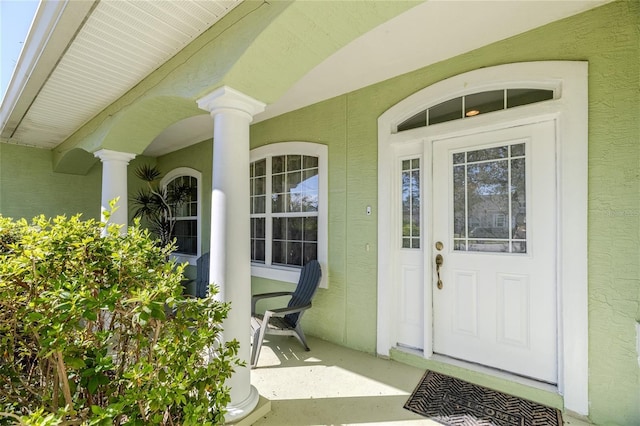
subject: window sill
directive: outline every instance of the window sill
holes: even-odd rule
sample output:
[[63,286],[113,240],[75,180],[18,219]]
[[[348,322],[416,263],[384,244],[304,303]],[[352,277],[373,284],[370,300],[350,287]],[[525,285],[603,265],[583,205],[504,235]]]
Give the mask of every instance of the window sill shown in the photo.
[[301,268],[291,268],[270,266],[266,266],[258,264],[251,264],[251,275],[257,277],[270,279],[278,281],[287,282],[297,284],[300,276]]
[[[260,264],[251,263],[251,274],[253,277],[257,277],[294,284],[298,283],[301,271],[301,268],[292,268],[277,266],[267,266]],[[328,275],[323,266],[322,276],[319,288],[328,289]]]

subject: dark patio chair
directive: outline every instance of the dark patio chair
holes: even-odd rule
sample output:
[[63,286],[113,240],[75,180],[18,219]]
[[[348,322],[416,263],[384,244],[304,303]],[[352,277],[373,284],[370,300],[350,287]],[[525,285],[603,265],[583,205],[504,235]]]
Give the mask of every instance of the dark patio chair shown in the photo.
[[[301,325],[301,318],[304,312],[312,306],[311,301],[320,283],[322,275],[320,265],[315,259],[305,265],[302,269],[296,289],[292,292],[275,292],[252,295],[252,309],[251,328],[252,336],[251,369],[256,367],[265,334],[290,335],[296,337],[304,347],[306,351],[310,350],[307,344]],[[256,315],[256,304],[258,300],[282,296],[291,296],[286,307],[267,310],[264,315]]]
[[206,298],[209,288],[210,256],[208,252],[201,255],[197,260],[196,294],[195,296],[198,298]]

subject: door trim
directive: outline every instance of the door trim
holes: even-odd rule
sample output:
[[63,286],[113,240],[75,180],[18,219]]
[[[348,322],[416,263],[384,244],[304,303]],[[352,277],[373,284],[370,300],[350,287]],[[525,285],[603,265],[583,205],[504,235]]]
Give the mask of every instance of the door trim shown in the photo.
[[[583,415],[588,415],[588,326],[587,233],[588,66],[586,62],[559,61],[508,64],[471,71],[434,84],[404,99],[381,115],[378,120],[378,296],[377,353],[386,357],[395,345],[394,303],[389,303],[394,297],[395,265],[388,262],[394,255],[396,237],[394,228],[388,225],[396,222],[394,204],[388,202],[393,194],[393,164],[398,152],[408,145],[422,144],[435,138],[450,137],[548,120],[556,120],[558,199],[558,225],[557,236],[558,258],[558,393],[564,396],[564,408]],[[433,126],[419,128],[398,133],[394,130],[401,121],[412,114],[450,98],[480,91],[516,86],[520,84],[554,88],[560,95],[553,100]],[[431,291],[425,291],[425,346],[423,356],[430,359],[433,355],[432,348]],[[425,283],[431,284],[431,262],[424,262]],[[430,176],[428,168],[430,160],[425,152],[425,176]],[[430,229],[430,219],[423,216],[423,229]],[[430,193],[425,193],[425,200],[430,200]],[[430,186],[423,183],[425,190]]]

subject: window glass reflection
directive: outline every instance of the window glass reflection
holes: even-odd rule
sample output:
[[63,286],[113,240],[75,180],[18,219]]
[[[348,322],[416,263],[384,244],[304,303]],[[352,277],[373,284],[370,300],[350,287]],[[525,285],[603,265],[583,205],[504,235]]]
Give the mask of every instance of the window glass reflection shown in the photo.
[[[319,191],[319,157],[296,154],[275,156],[251,164],[252,197],[251,210],[252,220],[260,217],[263,222],[252,222],[252,261],[287,266],[301,266],[312,259],[317,259]],[[264,251],[268,234],[270,237],[271,259],[267,259],[268,253]],[[267,229],[257,228],[266,222],[270,228],[270,235]],[[270,197],[270,211],[267,210],[267,197]],[[268,178],[271,183],[271,193],[266,184]],[[266,161],[271,161],[271,172],[268,176],[269,165]],[[264,231],[264,236],[258,237],[258,231]]]
[[526,174],[525,143],[473,150],[465,153],[456,153],[452,155],[453,179],[453,232],[454,250],[459,251],[526,253]]

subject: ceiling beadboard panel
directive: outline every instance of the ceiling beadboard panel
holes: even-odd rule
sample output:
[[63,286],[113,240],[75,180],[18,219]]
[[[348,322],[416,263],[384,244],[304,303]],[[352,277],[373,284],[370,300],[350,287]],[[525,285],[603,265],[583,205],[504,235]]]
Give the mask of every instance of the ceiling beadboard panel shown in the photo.
[[101,0],[96,7],[34,101],[13,137],[18,143],[52,149],[93,117],[173,56],[239,4],[242,0],[175,1]]

